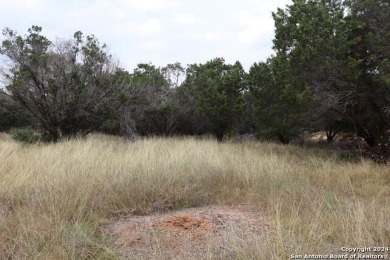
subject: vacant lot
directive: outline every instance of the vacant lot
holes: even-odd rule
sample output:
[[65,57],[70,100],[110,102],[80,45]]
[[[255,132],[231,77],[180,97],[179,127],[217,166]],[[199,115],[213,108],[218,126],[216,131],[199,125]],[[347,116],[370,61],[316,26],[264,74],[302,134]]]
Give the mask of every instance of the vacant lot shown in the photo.
[[[158,213],[166,214],[185,208],[212,206],[226,208],[248,207],[255,219],[259,215],[267,223],[262,225],[263,232],[250,235],[239,232],[225,232],[223,244],[229,246],[228,255],[211,245],[201,257],[214,258],[265,259],[289,259],[292,254],[314,254],[341,253],[341,247],[390,246],[390,167],[386,165],[376,165],[367,161],[352,163],[341,160],[337,154],[329,154],[313,148],[308,149],[264,143],[218,143],[212,140],[201,140],[188,138],[164,139],[148,139],[131,142],[112,137],[95,135],[83,140],[64,141],[56,144],[23,145],[15,142],[4,136],[0,137],[0,259],[116,259],[122,257],[125,249],[117,247],[118,239],[108,228],[126,217],[138,215],[151,215],[155,220]],[[158,222],[156,226],[167,225],[194,228],[193,223],[208,229],[210,219],[201,220],[201,215],[190,216],[192,209],[184,216]],[[148,241],[148,245],[154,258],[164,258],[170,253],[160,247],[166,242],[158,235]]]

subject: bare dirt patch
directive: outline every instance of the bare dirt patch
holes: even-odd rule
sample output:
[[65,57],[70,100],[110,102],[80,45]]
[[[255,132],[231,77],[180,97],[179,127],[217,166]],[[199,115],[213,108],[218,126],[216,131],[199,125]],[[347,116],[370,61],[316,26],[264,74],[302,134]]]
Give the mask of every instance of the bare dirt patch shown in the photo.
[[269,222],[257,212],[246,206],[209,206],[207,207],[186,209],[178,211],[166,213],[161,213],[145,216],[131,216],[119,219],[108,227],[108,231],[114,238],[115,247],[123,259],[205,259],[211,256],[215,258],[234,258],[235,250],[235,246],[232,242],[232,238],[242,240],[258,239],[267,233]]

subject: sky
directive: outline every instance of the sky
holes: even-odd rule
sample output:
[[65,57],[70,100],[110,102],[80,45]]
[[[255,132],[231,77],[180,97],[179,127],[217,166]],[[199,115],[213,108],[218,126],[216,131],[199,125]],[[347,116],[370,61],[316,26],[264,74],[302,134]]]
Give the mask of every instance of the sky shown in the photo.
[[34,25],[43,26],[43,34],[52,41],[56,39],[71,39],[75,31],[81,31],[86,35],[94,34],[101,42],[107,44],[111,53],[121,66],[130,71],[134,69],[137,64],[150,62],[157,66],[164,66],[170,63],[179,62],[184,65],[196,63],[203,63],[217,57],[224,57],[227,63],[241,62],[246,70],[255,62],[264,61],[273,54],[272,45],[272,40],[274,36],[274,25],[271,12],[290,4],[292,0],[0,0],[0,28],[8,27],[15,30],[22,35],[27,34],[27,29]]

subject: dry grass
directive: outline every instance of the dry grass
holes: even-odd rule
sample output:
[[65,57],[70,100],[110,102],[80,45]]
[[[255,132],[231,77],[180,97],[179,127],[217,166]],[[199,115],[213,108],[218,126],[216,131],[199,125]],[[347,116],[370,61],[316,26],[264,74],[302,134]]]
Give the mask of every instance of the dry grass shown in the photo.
[[[375,165],[367,161],[353,164],[339,160],[336,155],[325,156],[316,150],[262,143],[218,143],[212,140],[180,139],[149,139],[130,142],[117,138],[96,135],[84,140],[72,140],[55,144],[27,145],[18,144],[8,138],[0,138],[0,259],[117,259],[118,255],[112,247],[112,242],[102,230],[112,221],[112,217],[123,214],[148,214],[156,211],[217,204],[221,205],[248,204],[260,209],[266,217],[273,220],[271,235],[268,239],[243,239],[236,233],[226,234],[226,240],[234,246],[236,258],[245,259],[288,259],[291,254],[309,254],[340,253],[341,246],[389,246],[390,239],[390,167],[383,165]],[[221,258],[210,253],[209,258]]]

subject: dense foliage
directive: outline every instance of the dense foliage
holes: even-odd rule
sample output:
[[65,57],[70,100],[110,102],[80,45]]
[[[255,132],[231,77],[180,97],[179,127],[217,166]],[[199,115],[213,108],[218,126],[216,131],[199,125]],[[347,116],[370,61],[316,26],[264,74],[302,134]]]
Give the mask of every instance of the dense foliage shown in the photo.
[[265,62],[254,63],[247,74],[240,63],[227,64],[223,58],[215,58],[203,64],[190,64],[185,68],[180,63],[170,64],[161,68],[150,64],[139,64],[132,72],[128,72],[116,65],[104,45],[93,36],[84,37],[81,32],[75,32],[73,40],[52,42],[42,35],[40,26],[33,26],[24,37],[7,28],[3,31],[4,38],[0,52],[7,61],[3,66],[2,75],[7,83],[6,88],[0,92],[0,130],[29,125],[55,141],[61,137],[100,131],[131,137],[138,135],[176,135],[213,134],[218,140],[235,133],[251,133],[261,138],[278,140],[285,144],[307,132],[326,131],[330,143],[339,132],[352,132],[364,139],[369,146],[376,147],[385,153],[389,146],[390,112],[390,47],[388,43],[390,36],[390,3],[384,0],[294,0],[292,4],[273,13],[275,24],[274,55]]
[[350,1],[328,0],[324,1],[312,0],[308,1],[296,0],[293,5],[289,6],[284,10],[280,9],[274,15],[276,30],[274,46],[278,56],[286,57],[286,63],[289,64],[292,75],[297,75],[291,82],[302,82],[310,88],[319,102],[318,113],[324,115],[325,128],[333,128],[336,120],[351,123],[355,131],[371,146],[383,145],[389,141],[388,129],[390,125],[389,108],[390,101],[389,68],[389,50],[388,39],[390,28],[390,5],[388,1]]
[[35,125],[41,129],[44,135],[48,136],[55,141],[62,136],[75,135],[79,133],[87,133],[99,127],[110,114],[110,110],[115,110],[120,104],[120,97],[124,84],[122,74],[105,50],[106,46],[100,44],[94,36],[84,37],[81,32],[75,32],[73,40],[53,43],[41,34],[42,27],[34,26],[28,30],[29,34],[24,37],[18,35],[12,30],[7,28],[2,32],[6,38],[2,43],[1,52],[8,60],[10,64],[4,74],[9,83],[7,87],[7,93],[17,102],[27,110],[33,120]]

